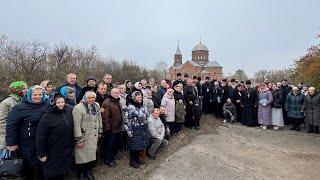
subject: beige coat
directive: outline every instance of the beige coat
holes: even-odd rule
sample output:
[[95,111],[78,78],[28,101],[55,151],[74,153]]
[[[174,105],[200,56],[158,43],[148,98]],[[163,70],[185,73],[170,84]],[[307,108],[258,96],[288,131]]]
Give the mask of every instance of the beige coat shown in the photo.
[[6,149],[6,143],[5,139],[6,133],[6,127],[8,116],[9,111],[18,103],[20,102],[20,99],[12,96],[11,96],[7,98],[0,103],[0,149]]
[[[74,128],[74,136],[76,141],[83,140],[84,140],[84,147],[80,148],[75,147],[75,163],[77,164],[81,164],[90,162],[96,160],[96,154],[98,138],[99,133],[103,133],[102,127],[102,123],[101,114],[99,113],[96,115],[92,115],[87,113],[87,109],[83,103],[79,103],[79,104],[75,106],[73,110]],[[99,106],[98,102],[96,104]]]

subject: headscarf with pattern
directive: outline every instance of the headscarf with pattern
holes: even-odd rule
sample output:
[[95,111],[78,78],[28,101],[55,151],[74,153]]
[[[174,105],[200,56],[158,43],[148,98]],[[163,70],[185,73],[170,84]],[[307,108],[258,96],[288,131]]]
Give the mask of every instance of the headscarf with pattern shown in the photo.
[[26,86],[27,86],[26,82],[22,81],[14,81],[16,82],[12,82],[9,87],[9,90],[11,94],[10,95],[17,98],[21,99],[23,96],[23,90],[25,87]]

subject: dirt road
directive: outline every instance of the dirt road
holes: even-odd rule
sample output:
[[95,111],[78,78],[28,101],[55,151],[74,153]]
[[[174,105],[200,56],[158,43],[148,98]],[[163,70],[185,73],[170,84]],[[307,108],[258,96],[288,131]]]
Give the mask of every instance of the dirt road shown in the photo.
[[[177,137],[173,137],[170,141],[170,145],[161,151],[155,161],[147,160],[145,165],[138,169],[130,168],[128,164],[128,153],[124,152],[120,153],[120,160],[117,161],[118,166],[115,168],[110,168],[106,166],[100,161],[98,165],[94,170],[96,179],[101,180],[109,179],[134,180],[146,179],[155,180],[195,180],[246,179],[283,179],[320,180],[320,135],[311,135],[304,132],[292,132],[287,129],[278,131],[272,130],[262,130],[258,128],[251,128],[242,126],[238,124],[224,124],[219,120],[214,119],[212,115],[206,115],[201,120],[202,126],[200,131],[185,129],[183,130],[186,135],[182,140]],[[75,179],[74,175],[67,179]]]
[[218,126],[214,132],[197,136],[191,143],[168,157],[164,163],[150,174],[147,179],[155,180],[170,179],[195,179],[199,180],[206,179],[286,179],[291,180],[296,179],[307,180],[305,179],[320,180],[320,136],[307,134],[303,132],[298,133],[287,130],[276,131],[272,130],[262,130],[258,128],[250,128],[239,125],[234,125],[228,124]]

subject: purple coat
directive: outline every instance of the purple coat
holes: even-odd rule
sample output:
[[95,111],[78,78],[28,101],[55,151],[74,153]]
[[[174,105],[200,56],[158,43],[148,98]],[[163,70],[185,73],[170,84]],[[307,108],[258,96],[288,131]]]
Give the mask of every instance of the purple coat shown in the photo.
[[[272,120],[271,113],[271,103],[273,102],[273,98],[272,93],[268,90],[264,90],[266,91],[261,91],[259,94],[258,114],[258,123],[262,125],[271,125]],[[264,102],[266,105],[267,106],[263,106]]]

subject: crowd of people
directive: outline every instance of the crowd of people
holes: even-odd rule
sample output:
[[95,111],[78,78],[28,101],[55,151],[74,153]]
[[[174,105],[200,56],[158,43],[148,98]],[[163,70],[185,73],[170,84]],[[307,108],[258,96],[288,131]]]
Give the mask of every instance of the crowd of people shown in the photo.
[[145,163],[145,158],[155,159],[160,148],[169,145],[170,139],[175,133],[178,138],[184,138],[183,127],[200,130],[200,119],[203,114],[212,114],[226,123],[241,123],[247,126],[256,126],[260,125],[263,130],[273,126],[273,129],[280,129],[287,124],[292,124],[291,130],[299,131],[302,124],[308,125],[308,133],[319,133],[320,117],[320,93],[313,87],[309,87],[301,83],[296,86],[289,86],[287,80],[275,83],[266,81],[253,85],[248,79],[244,82],[233,79],[211,80],[207,77],[203,80],[196,76],[191,78],[178,72],[176,81],[162,80],[158,86],[154,79],[144,79],[139,82],[124,81],[124,84],[112,83],[112,75],[107,73],[99,83],[95,77],[87,77],[86,86],[82,88],[77,83],[77,75],[71,72],[66,78],[66,83],[56,87],[53,82],[46,80],[29,88],[24,81],[15,81],[9,86],[10,96],[0,103],[0,155],[2,159],[14,153],[24,158],[24,176],[28,179],[63,179],[66,174],[72,170],[76,170],[78,179],[94,179],[92,169],[97,159],[97,151],[102,154],[105,166],[113,167],[117,166],[116,158],[119,151],[129,151],[129,165],[134,168],[138,168]]

